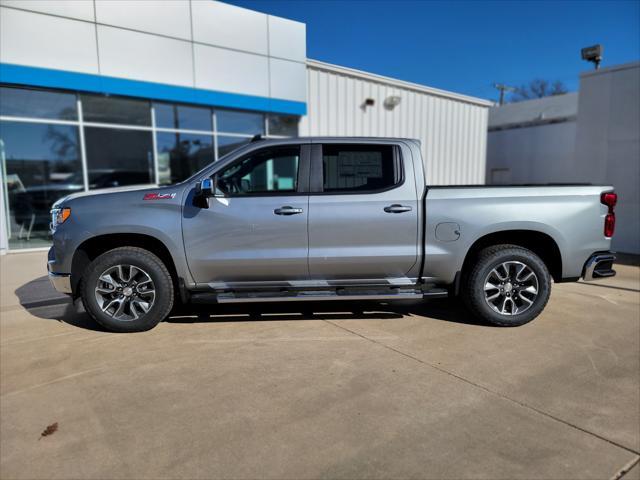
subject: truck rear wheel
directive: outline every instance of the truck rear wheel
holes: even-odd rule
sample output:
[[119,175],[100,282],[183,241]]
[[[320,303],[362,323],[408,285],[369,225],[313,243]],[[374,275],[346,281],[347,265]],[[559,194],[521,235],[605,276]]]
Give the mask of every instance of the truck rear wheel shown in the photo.
[[82,281],[81,293],[84,306],[90,316],[107,329],[116,332],[136,332],[149,330],[154,327],[168,315],[173,305],[174,291],[171,276],[163,262],[149,251],[135,247],[121,247],[109,251],[96,258],[88,267]]
[[547,304],[550,295],[551,279],[548,269],[542,260],[530,250],[514,245],[497,245],[482,250],[464,280],[462,293],[466,304],[472,313],[494,325],[503,326],[518,326],[529,322],[538,316]]

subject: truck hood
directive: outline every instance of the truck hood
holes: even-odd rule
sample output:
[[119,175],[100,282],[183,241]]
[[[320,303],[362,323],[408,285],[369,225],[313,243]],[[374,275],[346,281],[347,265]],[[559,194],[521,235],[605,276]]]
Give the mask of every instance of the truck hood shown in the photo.
[[136,194],[136,192],[140,194],[140,200],[147,193],[169,194],[176,193],[180,190],[182,186],[176,185],[162,187],[145,185],[147,186],[128,186],[108,188],[85,192],[79,192],[64,197],[58,200],[53,204],[52,208],[57,208],[72,201],[93,199],[93,198],[106,195],[113,196],[122,196],[123,200],[131,198],[132,194]]

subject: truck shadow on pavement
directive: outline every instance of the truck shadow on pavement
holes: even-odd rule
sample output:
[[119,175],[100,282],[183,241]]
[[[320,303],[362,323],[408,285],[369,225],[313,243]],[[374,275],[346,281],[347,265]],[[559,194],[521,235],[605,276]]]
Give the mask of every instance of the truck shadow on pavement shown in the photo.
[[[172,323],[218,323],[297,320],[371,320],[375,319],[392,320],[412,316],[424,317],[462,324],[489,326],[466,311],[458,299],[441,299],[426,301],[409,301],[387,302],[365,301],[260,303],[224,305],[177,305],[165,321]],[[99,331],[106,331],[84,311],[80,301],[73,303],[68,296],[55,292],[45,275],[18,287],[15,292],[21,306],[34,316],[66,323],[84,329]]]

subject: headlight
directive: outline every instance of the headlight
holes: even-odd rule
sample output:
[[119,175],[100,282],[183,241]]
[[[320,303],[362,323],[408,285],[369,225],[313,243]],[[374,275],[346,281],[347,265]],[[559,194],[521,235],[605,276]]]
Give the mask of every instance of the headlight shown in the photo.
[[52,233],[56,231],[57,226],[63,223],[70,217],[71,213],[71,208],[53,208],[51,211],[51,223],[50,228]]

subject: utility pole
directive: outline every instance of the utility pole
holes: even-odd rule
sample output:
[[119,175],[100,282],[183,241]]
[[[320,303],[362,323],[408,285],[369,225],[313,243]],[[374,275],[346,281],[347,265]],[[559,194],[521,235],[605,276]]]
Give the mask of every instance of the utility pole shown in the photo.
[[499,104],[501,107],[504,103],[504,99],[505,91],[507,91],[511,92],[516,91],[516,87],[513,87],[503,84],[494,83],[493,87],[497,89],[500,91]]

